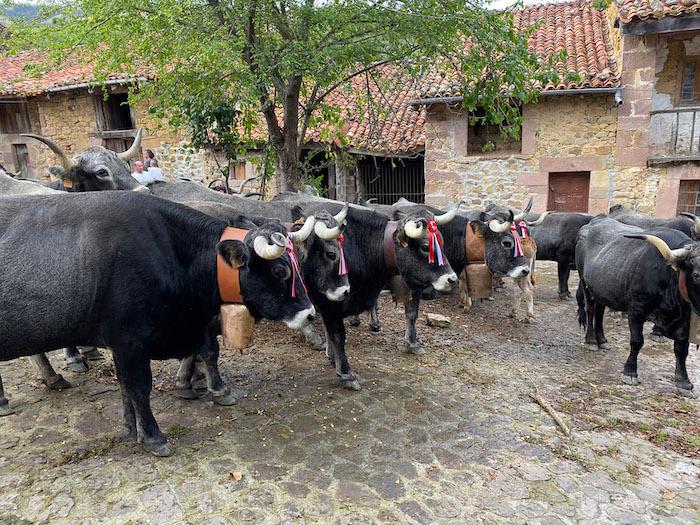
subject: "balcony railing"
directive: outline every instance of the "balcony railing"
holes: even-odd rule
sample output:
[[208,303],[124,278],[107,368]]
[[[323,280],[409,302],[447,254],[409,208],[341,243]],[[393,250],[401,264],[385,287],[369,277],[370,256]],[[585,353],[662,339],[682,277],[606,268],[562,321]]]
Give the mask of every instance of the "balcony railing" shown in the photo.
[[676,162],[700,161],[700,106],[689,106],[651,111],[651,118],[649,134],[651,151],[648,161],[649,165],[655,165]]

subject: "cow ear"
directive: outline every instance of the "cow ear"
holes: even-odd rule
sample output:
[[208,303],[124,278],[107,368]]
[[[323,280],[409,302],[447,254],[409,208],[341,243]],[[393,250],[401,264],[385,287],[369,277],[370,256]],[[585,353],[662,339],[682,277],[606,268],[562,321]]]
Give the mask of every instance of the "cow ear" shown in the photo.
[[305,215],[303,209],[298,205],[296,205],[292,208],[291,213],[293,221],[293,222],[298,223],[303,223],[305,220]]
[[392,216],[392,220],[396,221],[400,221],[406,217],[408,216],[405,212],[398,210],[394,210]]
[[250,253],[248,247],[243,242],[235,240],[225,240],[218,243],[216,248],[217,252],[232,268],[236,269],[247,265],[250,259]]
[[403,229],[404,228],[399,228],[401,229],[397,229],[394,233],[394,242],[399,245],[403,248],[406,248],[408,245],[408,238]]
[[49,173],[55,177],[61,179],[63,179],[66,174],[66,171],[62,168],[53,166],[48,168]]
[[486,230],[488,230],[488,226],[486,223],[479,221],[469,221],[469,225],[476,236],[483,238],[485,235]]

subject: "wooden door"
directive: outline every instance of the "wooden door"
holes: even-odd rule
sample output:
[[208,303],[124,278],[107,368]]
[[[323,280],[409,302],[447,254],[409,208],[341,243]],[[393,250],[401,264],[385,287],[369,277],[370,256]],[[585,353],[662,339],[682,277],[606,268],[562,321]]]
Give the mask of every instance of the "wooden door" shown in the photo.
[[549,188],[548,205],[547,209],[551,211],[574,212],[587,212],[589,191],[590,172],[567,172],[563,173],[549,173]]

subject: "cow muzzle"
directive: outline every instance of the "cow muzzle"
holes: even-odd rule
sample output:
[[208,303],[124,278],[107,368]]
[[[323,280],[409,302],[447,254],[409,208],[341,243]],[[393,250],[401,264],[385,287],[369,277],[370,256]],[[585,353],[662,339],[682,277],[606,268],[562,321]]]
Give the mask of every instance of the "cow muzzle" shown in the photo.
[[311,307],[302,310],[296,313],[292,319],[284,320],[284,323],[290,328],[295,330],[299,330],[303,328],[312,322],[315,318],[316,312],[313,304]]
[[326,290],[325,294],[328,299],[332,301],[341,301],[349,295],[350,289],[350,285],[345,285],[337,288],[333,290]]
[[440,276],[437,280],[432,283],[434,289],[440,292],[449,292],[454,286],[458,281],[458,277],[454,272],[450,272],[450,273]]
[[512,278],[519,278],[527,276],[530,272],[530,269],[528,265],[520,265],[508,271],[508,276]]

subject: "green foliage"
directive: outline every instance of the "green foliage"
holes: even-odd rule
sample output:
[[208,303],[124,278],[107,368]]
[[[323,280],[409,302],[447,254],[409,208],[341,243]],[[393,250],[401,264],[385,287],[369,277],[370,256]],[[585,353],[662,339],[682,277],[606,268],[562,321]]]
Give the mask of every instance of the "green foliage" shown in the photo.
[[[165,117],[174,125],[193,125],[192,143],[211,141],[226,149],[228,155],[238,155],[241,148],[264,137],[275,150],[277,161],[292,185],[297,177],[300,150],[309,127],[321,128],[321,141],[336,143],[341,148],[349,143],[342,126],[345,119],[328,95],[346,89],[351,79],[383,77],[375,69],[392,64],[395,70],[359,99],[357,115],[374,106],[377,118],[388,118],[384,97],[394,81],[431,71],[451,76],[463,88],[465,108],[484,110],[484,118],[510,136],[517,136],[521,118],[519,106],[536,99],[538,88],[552,78],[552,71],[527,50],[526,34],[518,34],[513,27],[513,13],[489,11],[480,0],[109,0],[60,0],[42,5],[37,21],[13,23],[6,45],[11,53],[27,47],[43,50],[50,66],[73,54],[95,62],[98,81],[117,71],[151,79],[132,98],[148,97],[154,115]],[[267,129],[267,137],[254,136],[260,128]]]

